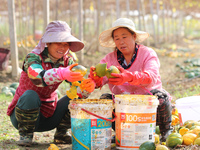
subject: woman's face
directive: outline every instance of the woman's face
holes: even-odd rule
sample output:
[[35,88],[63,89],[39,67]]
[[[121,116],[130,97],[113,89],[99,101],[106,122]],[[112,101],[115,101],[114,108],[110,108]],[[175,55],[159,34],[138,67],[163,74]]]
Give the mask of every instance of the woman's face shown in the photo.
[[135,43],[136,35],[129,32],[128,29],[124,28],[119,28],[115,30],[114,29],[113,35],[113,39],[116,45],[116,46],[124,55],[133,54],[133,53],[135,49]]
[[58,42],[54,43],[47,43],[48,49],[49,54],[55,58],[59,59],[63,57],[66,52],[68,51],[69,47],[69,43],[65,42]]

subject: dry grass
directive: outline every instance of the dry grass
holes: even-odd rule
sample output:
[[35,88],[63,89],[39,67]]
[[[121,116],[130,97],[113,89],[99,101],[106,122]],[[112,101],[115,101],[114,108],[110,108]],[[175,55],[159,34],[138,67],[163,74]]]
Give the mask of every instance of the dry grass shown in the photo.
[[[191,92],[194,91],[195,87],[199,87],[200,78],[190,79],[186,79],[184,76],[176,66],[176,62],[177,63],[183,64],[183,61],[189,58],[185,56],[179,57],[168,57],[166,52],[165,55],[159,51],[157,51],[160,61],[161,65],[160,72],[162,78],[163,86],[172,96],[174,101],[179,97],[177,93],[179,92],[183,97],[184,93],[190,94],[194,94]],[[19,150],[46,150],[49,146],[50,143],[52,143],[55,130],[49,131],[50,132],[35,133],[34,140],[40,144],[32,146],[34,147],[28,148],[20,147],[15,144],[18,139],[18,134],[16,129],[12,126],[9,118],[6,114],[6,110],[8,105],[12,98],[6,97],[0,97],[0,118],[1,122],[0,129],[0,150],[12,149]],[[89,54],[83,59],[85,60],[82,65],[86,66],[89,70],[90,65],[94,65],[99,62],[107,52],[112,50],[108,49],[102,49],[101,47],[100,52],[94,52],[93,54]],[[18,79],[12,79],[10,74],[7,74],[1,70],[0,75],[1,75],[0,82],[0,90],[4,86],[9,84],[15,81],[18,81]],[[200,45],[196,44],[196,45],[192,44],[182,43],[179,46],[177,43],[177,47],[191,48],[191,53],[195,53],[195,57],[200,57]],[[101,90],[97,89],[91,94],[89,98],[91,99],[95,98],[99,98],[101,94],[110,92],[108,87],[106,84]],[[71,145],[58,145],[59,149],[71,150]],[[182,147],[181,150],[196,150],[196,146],[189,146],[187,147]],[[65,86],[62,86],[59,88],[62,92],[62,94],[65,94],[64,89],[65,91]],[[170,48],[166,50],[170,52]],[[199,91],[195,91],[197,95]]]

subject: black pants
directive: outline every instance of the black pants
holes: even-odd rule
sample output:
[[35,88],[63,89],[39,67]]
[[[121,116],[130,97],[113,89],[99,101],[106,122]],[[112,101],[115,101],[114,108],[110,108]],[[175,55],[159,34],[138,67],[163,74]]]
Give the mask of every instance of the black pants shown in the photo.
[[[39,115],[37,121],[36,120],[35,132],[42,132],[51,130],[57,127],[58,125],[61,121],[66,112],[69,111],[68,108],[69,101],[70,99],[66,96],[65,96],[58,100],[56,109],[52,117],[46,118],[45,118],[40,111]],[[41,106],[41,102],[38,95],[35,91],[31,90],[25,91],[18,101],[17,106],[21,109],[25,109],[23,110],[30,109],[38,108]],[[18,123],[15,115],[15,111],[14,110],[10,117],[13,125],[17,130],[18,128]]]

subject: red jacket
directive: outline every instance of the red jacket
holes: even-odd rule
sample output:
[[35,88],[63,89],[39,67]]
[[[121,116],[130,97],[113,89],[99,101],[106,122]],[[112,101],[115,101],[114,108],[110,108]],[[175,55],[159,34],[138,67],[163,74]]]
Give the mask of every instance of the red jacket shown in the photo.
[[[19,85],[12,101],[8,107],[7,111],[7,115],[10,116],[12,113],[17,103],[19,98],[22,96],[25,91],[29,90],[33,90],[38,93],[39,96],[42,103],[41,107],[40,108],[41,113],[46,117],[50,117],[53,115],[57,105],[58,96],[55,90],[58,88],[58,87],[62,82],[57,83],[53,85],[49,85],[44,87],[38,87],[35,85],[33,83],[28,76],[26,72],[22,71],[20,78]],[[50,63],[44,63],[42,60],[42,66],[44,70],[52,69],[52,67]],[[65,62],[64,66],[67,66],[68,62],[68,58],[66,55],[64,58],[64,62]],[[37,54],[41,57],[42,59],[41,54]],[[48,103],[45,103],[46,102]]]

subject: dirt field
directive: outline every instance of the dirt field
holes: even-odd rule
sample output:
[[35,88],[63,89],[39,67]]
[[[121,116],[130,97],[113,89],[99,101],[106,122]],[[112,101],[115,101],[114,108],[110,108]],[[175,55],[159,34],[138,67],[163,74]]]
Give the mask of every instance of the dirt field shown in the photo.
[[[186,42],[181,42],[181,44],[177,44],[176,47],[178,49],[184,48],[186,49],[190,49],[189,53],[189,57],[184,54],[186,52],[181,52],[176,55],[171,52],[175,52],[169,48],[164,51],[165,50],[160,50],[154,49],[156,50],[160,60],[161,65],[160,72],[162,78],[163,86],[171,95],[173,98],[173,103],[177,98],[177,94],[176,96],[177,91],[181,93],[185,93],[188,89],[194,90],[191,88],[194,87],[199,86],[200,80],[200,78],[195,78],[189,79],[185,78],[185,77],[184,73],[180,71],[180,69],[176,67],[177,62],[178,63],[182,65],[186,59],[194,57],[196,58],[200,58],[200,44],[196,44],[191,41]],[[0,150],[6,149],[25,150],[42,150],[42,149],[46,150],[49,146],[50,143],[52,143],[55,130],[47,132],[39,133],[35,133],[34,140],[34,141],[38,143],[38,145],[34,145],[34,146],[30,148],[26,148],[17,146],[15,141],[19,140],[18,139],[18,135],[17,132],[14,128],[9,121],[9,118],[5,115],[5,117],[3,117],[8,123],[9,128],[13,130],[16,135],[9,140],[1,141],[0,142]],[[94,65],[99,62],[99,61],[108,51],[106,50],[99,53],[95,53],[94,55],[85,56],[85,60],[87,60],[88,61],[84,61],[83,65],[89,68],[92,65]],[[15,81],[18,81],[18,78],[14,79],[12,79],[11,74],[9,74],[4,71],[0,71],[0,88],[11,83]],[[98,98],[102,93],[109,92],[107,85],[100,90],[95,90],[91,95],[89,98]],[[66,150],[72,150],[71,145],[58,145],[59,149]],[[185,147],[187,148],[181,148],[184,149],[194,149],[190,147]],[[0,111],[0,113],[4,113],[7,111],[5,109],[4,111]],[[6,102],[7,104],[10,102]]]

